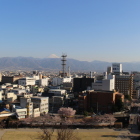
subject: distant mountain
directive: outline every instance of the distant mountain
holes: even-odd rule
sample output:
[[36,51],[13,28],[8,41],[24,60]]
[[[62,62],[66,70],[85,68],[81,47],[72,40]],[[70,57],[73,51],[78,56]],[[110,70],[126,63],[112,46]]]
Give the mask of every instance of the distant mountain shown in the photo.
[[49,56],[47,57],[50,58],[61,58],[57,56],[58,55],[52,54]]
[[[0,58],[0,70],[50,70],[54,69],[57,70],[61,70],[61,58],[42,58],[24,57],[2,57],[4,58]],[[76,59],[67,59],[66,66],[67,69],[69,65],[72,72],[73,71],[95,71],[102,72],[107,70],[107,67],[112,65],[112,63],[108,62],[101,61],[95,60],[91,62],[75,60]],[[140,71],[140,62],[123,62],[123,70],[126,71]]]

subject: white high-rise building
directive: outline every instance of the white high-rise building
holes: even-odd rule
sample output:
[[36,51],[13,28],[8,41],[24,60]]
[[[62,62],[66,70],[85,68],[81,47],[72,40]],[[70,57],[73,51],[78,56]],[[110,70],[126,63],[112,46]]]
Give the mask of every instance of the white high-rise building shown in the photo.
[[53,86],[58,86],[64,83],[68,83],[72,82],[72,78],[70,77],[60,78],[62,77],[57,77],[53,78],[52,82]]
[[120,63],[112,63],[112,72],[115,73],[122,73],[122,64]]

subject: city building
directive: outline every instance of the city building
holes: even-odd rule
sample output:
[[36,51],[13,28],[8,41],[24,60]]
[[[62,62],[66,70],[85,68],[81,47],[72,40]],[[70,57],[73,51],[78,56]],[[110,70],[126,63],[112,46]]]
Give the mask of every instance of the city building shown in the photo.
[[112,73],[116,75],[116,74],[121,75],[123,73],[122,68],[122,64],[118,63],[112,63]]
[[20,75],[16,75],[14,76],[2,76],[2,80],[1,81],[2,83],[6,83],[17,84],[19,79],[20,79],[24,76]]
[[4,100],[5,99],[4,92],[3,90],[0,90],[0,100]]
[[115,88],[115,75],[107,75],[106,79],[100,80],[98,80],[93,83],[92,84],[91,89],[96,90],[100,90],[113,91]]
[[43,79],[39,79],[39,86],[48,86],[48,82],[49,78],[41,78]]
[[70,83],[63,83],[63,86],[62,84],[61,89],[64,89],[68,91],[66,92],[71,92],[73,88],[73,83],[72,82]]
[[25,108],[26,106],[27,108],[27,103],[30,103],[31,102],[31,98],[29,97],[30,98],[21,97],[20,100],[20,106]]
[[132,99],[140,99],[140,90],[133,90],[132,96],[131,94]]
[[62,96],[66,95],[67,91],[66,93],[66,90],[62,89],[49,89],[48,93],[51,94],[53,94],[53,96]]
[[92,83],[94,83],[95,79],[93,78],[88,78],[85,76],[82,78],[74,78],[73,81],[73,91],[76,92],[80,92],[84,90],[87,90],[88,87],[91,87]]
[[40,116],[40,112],[39,108],[34,108],[33,111],[33,117],[39,117]]
[[72,82],[72,78],[70,77],[62,77],[64,78],[60,77],[54,77],[52,80],[52,85],[55,86],[59,86],[63,84],[64,83],[71,83]]
[[34,93],[40,93],[44,92],[44,87],[40,87],[36,85],[35,85],[31,87],[31,92]]
[[27,117],[36,117],[40,116],[40,109],[39,108],[35,108],[35,106],[33,106],[33,102],[31,102],[31,98],[29,98],[21,97],[20,100],[20,106],[24,108],[27,108]]
[[119,92],[124,94],[125,95],[130,95],[130,97],[133,93],[133,74],[129,75],[116,75],[115,78],[115,90],[119,91]]
[[112,67],[107,67],[107,74],[111,74],[112,72]]
[[50,103],[51,107],[50,110],[53,112],[57,112],[61,106],[62,107],[64,104],[64,97],[60,96],[53,96],[49,101],[51,100],[51,105]]
[[45,114],[48,113],[49,107],[49,98],[47,97],[43,97],[33,96],[35,97],[31,97],[31,102],[33,102],[33,108],[39,108],[41,114]]
[[35,85],[36,80],[35,79],[31,77],[32,78],[29,77],[25,77],[27,78],[23,78],[18,80],[18,84],[23,86],[34,85]]
[[17,106],[13,105],[13,113],[14,111],[17,115],[17,118],[20,119],[26,118],[27,114],[27,108],[22,108],[21,106]]
[[20,94],[28,92],[24,89],[11,89],[10,92],[15,92],[13,93],[17,95]]
[[7,92],[6,97],[4,97],[8,100],[6,101],[12,102],[16,100],[17,99],[17,95],[13,92]]
[[135,90],[136,90],[140,89],[140,72],[133,71],[132,73],[133,75],[134,89]]
[[117,99],[121,99],[124,103],[124,95],[118,92],[114,91],[106,91],[100,90],[102,91],[87,90],[89,91],[84,91],[79,93],[79,99],[78,97],[79,103],[79,111],[91,111],[89,110],[93,109],[93,111],[97,113],[100,112],[110,113],[112,112],[112,108],[113,106],[117,100]]

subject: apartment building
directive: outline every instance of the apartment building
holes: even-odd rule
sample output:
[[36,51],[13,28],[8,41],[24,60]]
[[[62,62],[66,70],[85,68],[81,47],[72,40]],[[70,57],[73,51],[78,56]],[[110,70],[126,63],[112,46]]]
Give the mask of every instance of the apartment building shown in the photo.
[[49,107],[49,98],[47,97],[43,97],[33,96],[35,97],[31,97],[31,102],[33,102],[33,108],[39,108],[40,109],[40,113],[45,114],[43,113],[48,113]]

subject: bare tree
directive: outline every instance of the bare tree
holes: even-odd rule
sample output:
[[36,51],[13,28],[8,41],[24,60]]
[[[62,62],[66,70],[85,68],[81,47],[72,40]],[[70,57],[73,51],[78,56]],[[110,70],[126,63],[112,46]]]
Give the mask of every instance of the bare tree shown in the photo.
[[21,121],[17,120],[15,121],[11,121],[10,125],[15,128],[17,128],[21,125]]
[[54,133],[54,129],[53,128],[49,129],[45,129],[47,128],[43,129],[42,128],[43,135],[41,132],[40,136],[41,140],[52,140],[53,135]]
[[4,121],[1,121],[0,124],[0,128],[5,128],[5,124]]
[[74,133],[74,129],[70,129],[66,127],[63,126],[63,127],[57,130],[57,134],[56,139],[59,140],[79,140],[78,136],[77,138],[75,131]]

